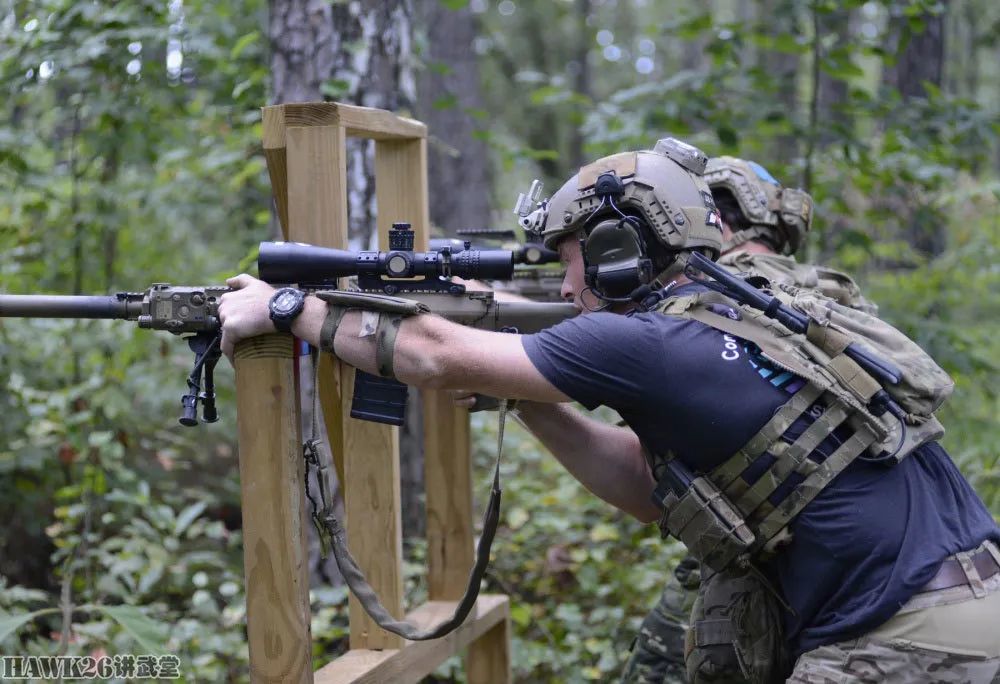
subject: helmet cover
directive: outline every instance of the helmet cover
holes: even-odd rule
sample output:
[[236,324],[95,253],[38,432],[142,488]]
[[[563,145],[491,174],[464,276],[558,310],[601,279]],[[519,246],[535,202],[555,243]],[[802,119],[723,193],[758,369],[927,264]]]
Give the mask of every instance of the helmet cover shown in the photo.
[[705,172],[705,179],[714,193],[724,190],[731,193],[748,225],[746,232],[767,236],[774,242],[779,252],[786,254],[794,254],[802,244],[811,224],[813,205],[812,197],[803,190],[783,187],[765,168],[755,162],[728,156],[722,156],[709,159]]

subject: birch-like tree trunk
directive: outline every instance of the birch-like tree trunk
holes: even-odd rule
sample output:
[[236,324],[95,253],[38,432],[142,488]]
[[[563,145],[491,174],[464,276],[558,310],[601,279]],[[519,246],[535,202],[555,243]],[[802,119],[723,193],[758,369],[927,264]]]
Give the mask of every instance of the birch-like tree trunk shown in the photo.
[[[410,0],[360,0],[332,3],[327,0],[271,0],[268,27],[270,57],[272,104],[329,100],[408,113],[416,99],[412,52],[412,11]],[[375,248],[377,237],[373,149],[371,141],[348,139],[348,209],[350,246],[355,249]],[[420,519],[418,491],[405,474],[421,469],[420,432],[414,434],[413,425],[419,425],[419,410],[411,406],[408,426],[401,433],[404,533],[410,526],[405,522]],[[331,556],[325,563],[319,563],[318,544],[313,540],[310,556],[313,579],[341,582]],[[312,396],[312,378],[307,364],[303,364],[302,386],[306,396]],[[303,403],[303,426],[308,429],[311,422],[310,401]]]

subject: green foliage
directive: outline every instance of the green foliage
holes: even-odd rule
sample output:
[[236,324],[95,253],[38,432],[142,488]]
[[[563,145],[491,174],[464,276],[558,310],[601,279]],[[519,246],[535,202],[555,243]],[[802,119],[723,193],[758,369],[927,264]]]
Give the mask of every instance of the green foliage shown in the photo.
[[[183,343],[110,322],[6,321],[0,331],[0,432],[0,508],[7,522],[0,534],[0,581],[20,583],[0,592],[0,637],[4,652],[52,654],[171,652],[183,656],[185,675],[197,681],[221,681],[246,671],[241,540],[229,510],[239,511],[233,440],[223,430],[203,427],[196,433],[173,427],[191,356]],[[1,27],[0,84],[9,113],[0,126],[0,178],[9,191],[0,207],[0,291],[101,293],[147,286],[154,281],[218,283],[268,230],[267,186],[259,144],[259,115],[267,73],[260,30],[262,3],[250,3],[234,14],[229,6],[200,2],[78,3],[50,0],[7,7]],[[223,412],[233,404],[231,371],[221,370],[219,382]]]

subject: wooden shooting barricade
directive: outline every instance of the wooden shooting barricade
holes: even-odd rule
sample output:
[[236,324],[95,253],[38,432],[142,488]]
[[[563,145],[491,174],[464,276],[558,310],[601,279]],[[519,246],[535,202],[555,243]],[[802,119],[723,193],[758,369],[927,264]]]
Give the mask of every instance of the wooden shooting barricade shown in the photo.
[[[242,342],[235,355],[249,653],[252,682],[417,682],[466,647],[469,684],[510,682],[509,599],[504,595],[482,595],[463,625],[445,638],[412,643],[378,628],[352,594],[349,605],[350,652],[312,673],[306,507],[296,359],[291,335],[273,334]],[[379,240],[385,246],[392,222],[411,222],[417,250],[427,250],[428,228],[426,125],[380,110],[330,103],[272,105],[263,109],[263,143],[284,239],[337,248],[348,247],[346,136],[374,139]],[[317,389],[345,500],[347,537],[351,551],[387,609],[397,618],[404,613],[398,431],[394,427],[349,418],[354,369],[322,355]],[[464,590],[474,558],[469,422],[467,412],[455,408],[445,393],[423,392],[429,602],[407,613],[407,619],[429,626],[451,615]]]

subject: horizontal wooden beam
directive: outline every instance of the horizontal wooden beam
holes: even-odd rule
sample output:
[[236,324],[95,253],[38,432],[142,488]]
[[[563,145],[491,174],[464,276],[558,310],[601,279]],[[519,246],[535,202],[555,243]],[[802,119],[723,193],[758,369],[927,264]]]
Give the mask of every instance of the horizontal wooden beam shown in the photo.
[[[408,140],[427,137],[427,127],[419,121],[399,116],[385,110],[328,102],[315,102],[313,103],[294,103],[264,107],[264,118],[281,119],[284,127],[339,126],[344,128],[347,136],[379,140]],[[265,134],[264,149],[280,147],[280,140],[268,140]]]
[[[440,639],[418,642],[407,642],[404,648],[378,651],[358,649],[349,652],[315,672],[313,684],[379,684],[385,682],[396,684],[417,683],[454,655],[499,624],[509,619],[509,598],[505,595],[480,595],[472,612],[458,629]],[[423,626],[431,626],[451,616],[458,602],[444,601],[431,601],[407,614],[407,620]]]

